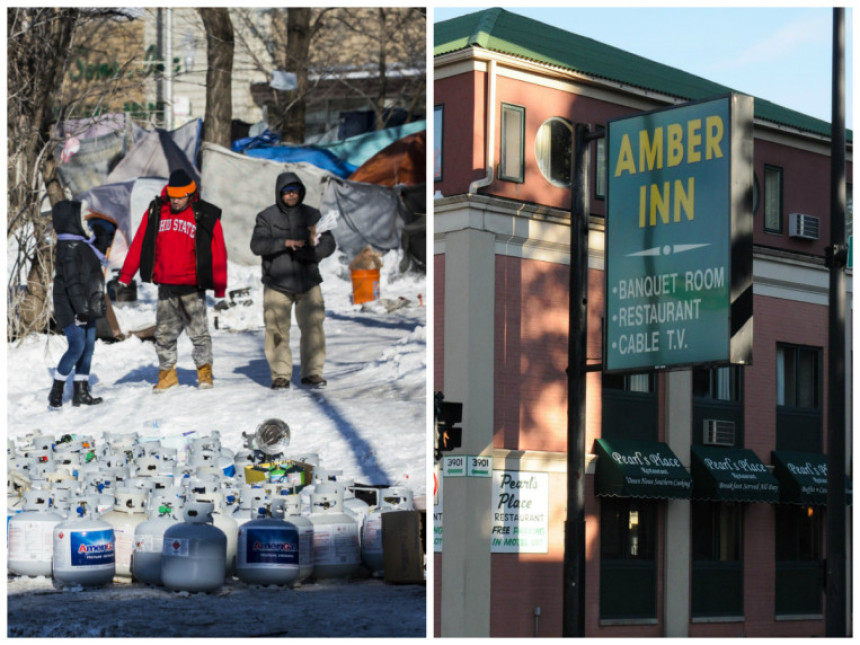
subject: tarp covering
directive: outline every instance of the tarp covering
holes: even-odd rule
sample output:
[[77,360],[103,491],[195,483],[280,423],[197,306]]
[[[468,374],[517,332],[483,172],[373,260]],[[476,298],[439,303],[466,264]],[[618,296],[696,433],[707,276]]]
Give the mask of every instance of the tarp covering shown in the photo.
[[[98,137],[80,140],[80,146],[77,152],[72,155],[70,159],[58,166],[58,174],[62,185],[70,190],[71,194],[76,195],[92,188],[105,184],[108,176],[111,171],[127,153],[132,144],[126,135],[125,131],[120,130]],[[55,151],[56,158],[60,160],[64,144],[59,144]]]
[[417,132],[426,131],[426,120],[416,121],[416,122],[359,135],[335,143],[316,146],[322,149],[327,150],[338,158],[358,168],[374,155],[392,143]]
[[110,267],[121,267],[130,243],[151,200],[160,193],[163,187],[167,182],[167,178],[147,177],[97,187],[75,196],[76,200],[86,202],[88,213],[113,221],[118,227],[118,233],[109,254]]
[[362,182],[388,186],[426,184],[426,131],[421,131],[394,142],[376,154],[368,160],[349,177],[350,181]]
[[691,491],[691,477],[667,444],[660,442],[612,439],[595,439],[593,451],[597,456],[597,462],[595,478],[595,495],[602,496],[650,498],[665,499],[670,498],[689,499]]
[[250,157],[264,159],[286,163],[307,163],[312,164],[339,177],[347,177],[355,171],[356,167],[338,158],[328,151],[311,146],[272,145],[245,148],[244,154]]
[[278,174],[289,171],[296,173],[302,180],[307,190],[304,202],[319,209],[326,182],[335,175],[307,163],[288,164],[234,153],[223,147],[204,142],[201,148],[201,194],[204,199],[213,203],[222,209],[222,223],[229,260],[248,265],[258,264],[261,259],[250,252],[250,241],[257,214],[265,208],[275,203],[275,184]]
[[133,147],[109,174],[105,183],[109,184],[127,181],[142,177],[168,177],[173,170],[184,169],[197,183],[201,178],[192,157],[191,158],[178,146],[167,132],[162,130],[156,130],[146,134],[141,140],[137,141]]
[[691,473],[693,478],[692,499],[734,502],[765,502],[774,503],[779,500],[779,483],[753,451],[748,449],[702,446],[691,446]]
[[324,214],[333,211],[337,212],[337,226],[332,231],[339,249],[343,251],[350,260],[367,245],[381,251],[401,248],[403,227],[408,222],[409,216],[397,192],[390,188],[338,179],[332,179],[328,184],[320,209]]

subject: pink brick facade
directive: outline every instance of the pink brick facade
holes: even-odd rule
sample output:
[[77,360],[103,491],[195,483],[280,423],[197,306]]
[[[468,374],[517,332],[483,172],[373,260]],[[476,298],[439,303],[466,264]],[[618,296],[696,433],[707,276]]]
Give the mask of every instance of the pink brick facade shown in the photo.
[[[600,98],[570,79],[548,81],[531,68],[496,77],[496,108],[509,104],[525,107],[525,181],[519,183],[497,179],[477,195],[467,195],[470,183],[485,176],[488,75],[483,64],[474,63],[476,68],[460,74],[441,74],[435,83],[435,104],[444,107],[443,146],[443,179],[433,187],[443,195],[436,212],[434,390],[445,390],[445,311],[467,304],[446,300],[447,263],[445,237],[480,220],[473,213],[517,211],[510,217],[512,229],[526,217],[540,222],[548,213],[570,209],[570,190],[553,186],[542,177],[532,156],[537,128],[551,116],[593,124],[658,106],[641,97],[607,92]],[[754,244],[755,279],[753,364],[743,369],[743,445],[768,466],[776,446],[777,343],[822,348],[822,393],[827,393],[827,327],[826,284],[793,284],[774,267],[803,268],[797,275],[820,281],[827,226],[829,167],[826,152],[819,143],[808,144],[803,133],[769,134],[754,139],[754,170],[760,182],[766,164],[784,168],[783,235],[764,231],[760,206],[755,215]],[[498,241],[494,258],[492,385],[492,448],[497,456],[509,451],[534,455],[563,455],[567,450],[567,393],[569,265],[566,258],[544,257],[530,249],[548,240],[525,236],[514,252]],[[546,554],[492,554],[490,560],[488,637],[562,636],[562,585],[567,483],[565,473],[550,472],[549,548]],[[698,637],[824,636],[824,617],[784,619],[775,613],[774,504],[746,503],[743,512],[743,616],[722,620],[698,620],[687,615],[682,636]],[[690,554],[669,552],[666,504],[657,504],[655,620],[600,621],[601,552],[600,531],[601,498],[595,495],[594,475],[586,477],[586,637],[657,637],[671,635],[668,595],[669,570],[689,570]],[[592,246],[588,279],[588,358],[597,363],[601,358],[604,274],[601,269],[604,201],[592,198],[590,205]],[[600,372],[587,375],[586,449],[602,434],[602,384]],[[794,211],[822,217],[821,239],[813,241],[789,239],[787,216]],[[656,375],[658,441],[666,441],[672,413],[666,406],[667,376]],[[442,636],[443,551],[435,554],[434,633]],[[550,242],[563,243],[570,230],[558,224]],[[501,141],[495,135],[495,160],[501,157]],[[686,453],[677,455],[689,466],[689,437]],[[500,241],[508,231],[501,232],[488,225]],[[826,429],[826,404],[822,421]]]

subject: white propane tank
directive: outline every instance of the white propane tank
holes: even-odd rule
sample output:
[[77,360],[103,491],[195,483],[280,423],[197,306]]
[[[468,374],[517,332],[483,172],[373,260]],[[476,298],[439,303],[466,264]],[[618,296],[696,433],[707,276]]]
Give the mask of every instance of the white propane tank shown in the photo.
[[240,491],[240,499],[238,507],[232,512],[232,516],[236,523],[240,528],[243,524],[256,518],[258,509],[266,504],[268,499],[267,493],[264,488],[258,487],[244,486]]
[[269,506],[260,508],[260,517],[244,524],[239,530],[237,560],[237,577],[248,584],[273,585],[293,585],[303,580],[302,573],[307,572],[312,564],[312,554],[313,528],[309,521],[301,518],[296,522],[284,517],[286,498],[276,498]]
[[311,495],[311,510],[309,518],[313,525],[314,578],[348,577],[357,572],[361,564],[359,541],[358,526],[354,518],[343,511],[343,492],[338,485],[330,483],[322,483],[315,486],[315,490]]
[[164,535],[161,563],[162,584],[167,588],[178,591],[201,592],[217,591],[224,584],[226,569],[225,565],[227,545],[227,539],[223,532],[213,525],[212,513],[214,505],[210,502],[187,501],[184,510],[185,521],[169,527]]
[[24,492],[24,511],[8,519],[8,570],[14,574],[34,577],[39,576],[50,577],[52,572],[53,530],[64,518],[53,510],[48,491],[40,490],[32,490]]
[[410,489],[403,487],[390,487],[379,491],[379,504],[375,509],[366,515],[361,530],[361,550],[362,560],[365,564],[377,576],[383,572],[384,562],[382,534],[382,513],[398,510],[413,510],[413,495]]
[[137,525],[134,534],[134,540],[131,567],[133,579],[142,583],[162,585],[161,568],[161,562],[164,538],[167,529],[180,522],[181,500],[174,495],[155,493],[150,498],[149,505],[150,509],[149,519]]
[[147,519],[146,510],[146,499],[147,495],[145,491],[134,489],[118,489],[115,494],[115,503],[113,509],[102,515],[100,519],[110,524],[114,529],[116,549],[115,556],[116,567],[115,576],[128,578],[132,576],[131,561],[134,544],[134,536],[136,527]]
[[92,509],[81,503],[75,510],[75,518],[63,521],[55,526],[53,533],[53,576],[56,586],[101,586],[111,583],[115,573],[115,541],[113,528],[106,522],[93,518]]
[[[298,527],[300,532],[300,553],[301,555],[299,565],[300,570],[299,575],[299,583],[312,575],[314,566],[313,545],[313,536],[314,528],[312,522],[307,518],[301,515],[301,497],[297,494],[284,496],[285,506],[285,519]],[[304,541],[307,540],[307,548],[304,548]]]

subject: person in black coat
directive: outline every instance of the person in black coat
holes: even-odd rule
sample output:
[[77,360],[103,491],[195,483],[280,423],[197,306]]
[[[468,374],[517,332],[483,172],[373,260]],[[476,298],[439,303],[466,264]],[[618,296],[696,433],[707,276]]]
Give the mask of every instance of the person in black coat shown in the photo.
[[61,358],[54,373],[54,381],[49,396],[50,408],[61,408],[65,383],[74,369],[73,406],[99,404],[103,398],[92,397],[89,391],[89,377],[96,336],[96,321],[106,314],[104,266],[108,263],[104,255],[112,242],[116,226],[104,220],[92,220],[93,235],[87,238],[81,220],[81,201],[60,201],[52,209],[53,227],[56,233],[56,255],[53,291],[54,316],[58,327],[62,329],[68,341],[68,349]]

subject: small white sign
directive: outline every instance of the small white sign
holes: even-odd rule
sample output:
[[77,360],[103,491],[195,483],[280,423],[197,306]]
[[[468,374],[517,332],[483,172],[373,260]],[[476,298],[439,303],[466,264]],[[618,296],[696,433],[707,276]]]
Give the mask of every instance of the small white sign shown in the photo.
[[544,472],[506,471],[493,471],[493,499],[490,553],[548,553],[549,496],[548,474]]
[[463,455],[459,455],[457,456],[447,456],[443,458],[443,475],[446,477],[466,477],[467,460],[467,456]]
[[489,478],[491,475],[493,467],[493,458],[485,456],[469,456],[467,463],[467,477],[482,477]]

